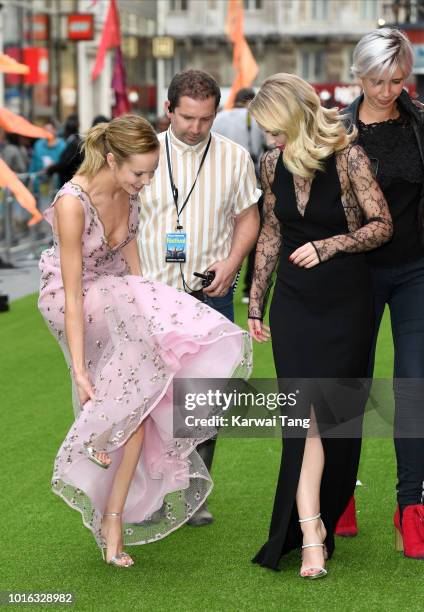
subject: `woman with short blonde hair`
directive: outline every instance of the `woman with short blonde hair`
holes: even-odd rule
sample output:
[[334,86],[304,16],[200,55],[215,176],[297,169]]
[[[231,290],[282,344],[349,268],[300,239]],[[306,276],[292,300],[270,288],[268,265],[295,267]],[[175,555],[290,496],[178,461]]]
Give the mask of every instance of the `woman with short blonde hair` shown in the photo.
[[[314,579],[326,576],[325,561],[334,550],[334,528],[354,489],[360,449],[360,432],[351,432],[351,438],[338,439],[324,434],[324,425],[335,425],[356,416],[360,423],[365,403],[364,393],[358,392],[350,403],[344,392],[342,406],[337,398],[340,389],[330,383],[322,389],[315,379],[348,379],[366,376],[373,329],[373,308],[370,279],[363,252],[377,247],[389,239],[392,231],[391,220],[384,198],[373,176],[369,161],[361,147],[352,144],[356,131],[347,134],[337,110],[322,109],[317,95],[311,86],[295,75],[280,73],[266,79],[250,106],[250,111],[260,126],[272,136],[276,147],[264,155],[261,165],[261,176],[264,193],[264,221],[258,241],[249,307],[248,322],[251,335],[261,343],[269,338],[269,328],[263,324],[266,298],[275,265],[279,262],[270,311],[270,327],[276,371],[283,391],[296,392],[296,405],[286,414],[308,420],[311,426],[308,433],[283,427],[283,454],[268,542],[259,551],[253,561],[276,570],[281,556],[293,548],[302,546],[301,577]],[[297,382],[295,388],[287,388],[289,379]]]
[[[406,34],[395,28],[382,28],[366,34],[358,43],[354,51],[352,71],[364,91],[345,111],[352,125],[357,127],[359,143],[369,156],[393,218],[394,232],[392,241],[369,255],[368,260],[371,268],[375,301],[375,332],[368,376],[373,374],[375,348],[379,327],[386,304],[390,310],[394,350],[395,430],[394,440],[397,462],[397,496],[398,506],[394,518],[405,556],[418,559],[424,558],[424,533],[422,529],[424,518],[424,433],[416,427],[422,417],[423,396],[419,381],[424,378],[424,319],[423,314],[424,290],[424,106],[410,97],[404,85],[413,68],[413,48]],[[343,525],[349,524],[342,516]]]

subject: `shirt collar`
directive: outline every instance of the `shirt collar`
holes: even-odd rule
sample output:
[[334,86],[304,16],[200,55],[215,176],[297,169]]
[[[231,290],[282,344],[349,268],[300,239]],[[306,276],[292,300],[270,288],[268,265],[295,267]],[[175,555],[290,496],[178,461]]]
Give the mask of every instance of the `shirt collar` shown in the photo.
[[167,131],[171,144],[176,150],[182,154],[189,152],[193,152],[197,154],[202,154],[209,140],[209,133],[206,139],[195,145],[189,145],[183,142],[176,137],[171,128],[170,125]]

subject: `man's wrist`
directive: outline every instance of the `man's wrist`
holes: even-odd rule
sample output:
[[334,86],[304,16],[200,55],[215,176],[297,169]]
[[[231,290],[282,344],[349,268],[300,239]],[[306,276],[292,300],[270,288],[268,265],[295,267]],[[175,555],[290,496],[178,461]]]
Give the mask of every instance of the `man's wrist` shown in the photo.
[[242,264],[244,258],[240,259],[239,257],[230,254],[227,258],[226,261],[233,267],[234,271],[234,273],[238,271]]

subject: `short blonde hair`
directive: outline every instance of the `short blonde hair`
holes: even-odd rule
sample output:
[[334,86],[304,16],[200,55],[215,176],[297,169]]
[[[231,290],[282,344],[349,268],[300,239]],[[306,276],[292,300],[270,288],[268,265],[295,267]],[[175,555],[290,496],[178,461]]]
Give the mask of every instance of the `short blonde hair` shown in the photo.
[[353,55],[353,63],[351,70],[354,76],[362,78],[372,74],[379,76],[386,72],[390,76],[395,72],[398,67],[402,70],[404,77],[408,78],[412,71],[414,60],[414,54],[411,43],[405,34],[399,30],[394,28],[382,28],[373,31],[362,37],[356,46]]
[[130,156],[154,151],[159,148],[159,143],[155,132],[152,126],[147,120],[140,116],[128,114],[115,118],[109,122],[100,123],[89,129],[83,143],[84,159],[78,171],[79,174],[86,175],[90,177],[94,176],[105,166],[107,153],[112,153],[119,166]]
[[285,165],[293,174],[306,178],[312,178],[317,170],[323,170],[323,160],[335,152],[344,148],[356,137],[356,128],[347,133],[337,109],[326,109],[321,106],[320,100],[313,87],[296,75],[285,73],[278,73],[267,78],[262,84],[259,91],[249,106],[251,113],[258,123],[265,131],[273,133],[284,133],[287,139],[283,155]]

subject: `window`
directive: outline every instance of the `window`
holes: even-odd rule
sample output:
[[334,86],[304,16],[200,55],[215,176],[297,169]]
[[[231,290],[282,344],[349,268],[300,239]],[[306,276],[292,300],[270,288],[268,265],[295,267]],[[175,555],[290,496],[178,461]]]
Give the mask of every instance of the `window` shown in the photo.
[[323,77],[323,63],[324,55],[323,51],[301,51],[301,75],[304,80],[311,82],[318,82],[322,81]]
[[247,10],[259,10],[263,8],[263,0],[243,0],[244,8]]
[[365,20],[370,20],[375,21],[377,18],[377,0],[364,0],[360,3],[361,11],[361,18]]
[[328,19],[329,0],[312,0],[312,18],[315,20],[324,20]]
[[170,0],[170,10],[175,12],[176,11],[187,11],[188,7],[188,0]]

